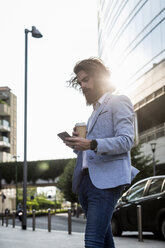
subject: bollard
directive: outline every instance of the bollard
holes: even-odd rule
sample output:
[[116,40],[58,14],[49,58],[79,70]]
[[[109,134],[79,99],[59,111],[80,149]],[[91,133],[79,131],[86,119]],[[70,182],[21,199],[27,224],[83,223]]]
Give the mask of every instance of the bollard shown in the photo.
[[71,208],[69,208],[68,211],[68,234],[70,235],[72,231],[72,226],[71,213]]
[[33,209],[32,214],[32,230],[35,231],[36,224],[35,219],[35,209]]
[[4,224],[4,214],[2,214],[2,227]]
[[12,215],[13,219],[12,217],[13,221],[13,228],[15,228],[15,212],[13,212],[13,217]]
[[51,216],[50,209],[48,209],[48,232],[51,232]]
[[137,216],[138,230],[138,239],[141,243],[143,241],[142,228],[142,216],[141,205],[137,205]]
[[6,214],[6,227],[8,227],[8,214]]
[[76,213],[76,217],[79,218],[79,207],[77,205]]

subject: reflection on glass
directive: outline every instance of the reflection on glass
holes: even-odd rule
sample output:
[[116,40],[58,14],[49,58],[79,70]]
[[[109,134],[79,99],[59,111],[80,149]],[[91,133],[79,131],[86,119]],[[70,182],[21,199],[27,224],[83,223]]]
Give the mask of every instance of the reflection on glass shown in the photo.
[[[102,9],[104,18],[101,19],[103,29],[99,30],[101,48],[100,49],[100,57],[106,61],[112,72],[113,80],[117,85],[117,87],[123,89],[134,83],[140,76],[153,67],[153,64],[158,63],[165,58],[165,0],[151,0],[147,1],[143,0],[121,1],[120,0],[111,2],[107,0],[105,1],[106,9]],[[109,12],[105,11],[109,10]]]
[[148,193],[148,195],[151,195],[160,193],[161,191],[162,184],[164,179],[155,179],[153,180],[152,180]]
[[146,184],[146,181],[145,181],[143,182],[142,182],[136,185],[132,188],[130,189],[128,195],[127,193],[127,198],[128,202],[130,200],[136,200],[143,196],[143,192]]

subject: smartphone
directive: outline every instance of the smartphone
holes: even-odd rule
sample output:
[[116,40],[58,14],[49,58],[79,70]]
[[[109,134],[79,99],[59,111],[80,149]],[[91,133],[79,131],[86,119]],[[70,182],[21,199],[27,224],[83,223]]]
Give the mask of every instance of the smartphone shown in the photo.
[[71,137],[65,130],[64,132],[62,132],[56,135],[58,135],[64,142],[65,138],[70,137]]

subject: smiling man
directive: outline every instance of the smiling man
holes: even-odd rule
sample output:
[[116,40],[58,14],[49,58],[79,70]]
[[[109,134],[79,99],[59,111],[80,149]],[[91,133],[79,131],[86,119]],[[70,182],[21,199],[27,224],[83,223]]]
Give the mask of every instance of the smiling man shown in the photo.
[[134,114],[133,107],[130,100],[126,96],[112,95],[113,88],[110,82],[110,73],[99,58],[90,58],[77,63],[74,68],[75,77],[70,80],[70,85],[74,87],[79,86],[85,96],[87,105],[93,105],[93,112],[88,121],[86,138],[80,138],[74,127],[73,137],[65,139],[65,144],[74,150],[78,155],[73,177],[72,187],[74,192],[78,193],[80,203],[85,213],[87,219],[85,235],[85,248],[115,248],[110,224],[112,215],[117,202],[125,185],[130,184],[132,179],[139,171],[131,166],[130,157],[130,151],[134,142],[134,137],[133,120]]

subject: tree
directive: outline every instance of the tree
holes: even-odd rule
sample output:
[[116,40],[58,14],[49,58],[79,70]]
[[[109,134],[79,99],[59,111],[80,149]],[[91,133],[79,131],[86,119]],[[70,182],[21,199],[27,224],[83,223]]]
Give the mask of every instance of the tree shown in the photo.
[[139,144],[133,147],[131,151],[131,164],[135,167],[140,171],[138,175],[135,178],[132,183],[132,184],[142,179],[153,175],[152,172],[153,174],[152,160],[152,156],[150,155],[145,156],[141,150],[142,145],[140,142]]
[[64,196],[64,197],[66,200],[71,202],[72,204],[78,201],[77,195],[72,192],[72,179],[74,168],[75,163],[75,159],[73,160],[71,160],[64,169],[64,171],[59,178],[59,181],[57,182],[57,186],[62,192]]

